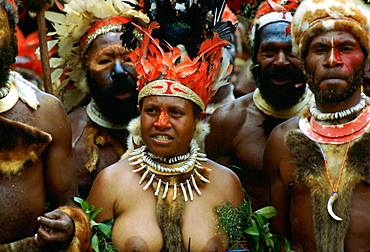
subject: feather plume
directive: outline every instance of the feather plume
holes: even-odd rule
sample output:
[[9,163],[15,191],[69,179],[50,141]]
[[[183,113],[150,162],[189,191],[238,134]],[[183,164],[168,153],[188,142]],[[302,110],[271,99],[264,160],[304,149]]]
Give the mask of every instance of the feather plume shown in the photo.
[[[203,101],[205,106],[217,90],[213,89],[213,84],[218,80],[221,60],[223,52],[222,48],[229,44],[228,41],[220,39],[217,33],[215,33],[201,44],[198,55],[193,59],[184,53],[184,49],[180,50],[181,46],[168,48],[166,50],[162,49],[159,39],[152,37],[150,32],[140,27],[144,34],[144,38],[140,48],[136,48],[129,57],[136,65],[136,69],[138,76],[138,89],[139,91],[148,83],[158,79],[173,80],[186,86],[196,93]],[[230,70],[231,68],[226,68]]]

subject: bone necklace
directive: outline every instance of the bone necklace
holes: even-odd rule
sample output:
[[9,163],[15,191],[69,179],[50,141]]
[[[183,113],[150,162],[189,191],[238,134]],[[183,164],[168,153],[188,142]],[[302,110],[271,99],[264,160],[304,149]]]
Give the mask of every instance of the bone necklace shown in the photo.
[[[129,161],[131,165],[135,166],[139,165],[140,167],[131,171],[135,173],[145,170],[138,184],[142,184],[149,174],[149,180],[143,188],[143,190],[147,190],[150,185],[156,180],[157,184],[154,195],[158,196],[161,186],[164,186],[164,191],[162,198],[166,197],[170,186],[173,187],[173,195],[172,200],[177,199],[177,189],[180,188],[184,196],[184,200],[186,201],[194,199],[193,190],[199,195],[201,195],[201,191],[200,191],[196,181],[196,178],[205,183],[210,183],[210,181],[203,176],[198,170],[205,169],[199,161],[207,161],[206,155],[198,152],[200,148],[193,139],[190,144],[190,152],[180,156],[169,158],[158,157],[148,151],[145,145],[142,146],[134,150],[130,155]],[[171,184],[169,182],[157,177],[157,175],[164,176],[173,176],[185,174],[186,173],[192,173],[184,182]],[[163,163],[168,163],[163,165],[152,159],[155,159]]]
[[332,194],[329,199],[327,205],[327,210],[329,214],[334,220],[338,221],[342,221],[342,219],[333,212],[333,206],[334,202],[338,199],[338,190],[340,182],[343,172],[345,163],[350,145],[351,141],[352,141],[353,135],[352,135],[348,143],[345,153],[340,170],[340,172],[335,186],[334,183],[333,183],[329,174],[329,170],[327,160],[323,150],[321,146],[317,141],[316,143],[321,151],[322,157],[323,157],[326,171],[326,175],[332,189]]

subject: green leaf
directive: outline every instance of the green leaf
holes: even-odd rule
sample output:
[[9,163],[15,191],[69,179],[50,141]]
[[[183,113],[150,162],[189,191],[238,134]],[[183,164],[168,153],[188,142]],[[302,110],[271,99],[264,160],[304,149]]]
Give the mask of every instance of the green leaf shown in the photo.
[[95,219],[96,215],[103,210],[101,209],[103,208],[101,208],[97,209],[91,216],[90,219]]
[[254,212],[256,213],[263,216],[268,219],[274,217],[278,214],[277,210],[273,207],[272,206],[269,206],[265,207]]
[[99,252],[99,242],[98,235],[96,234],[94,234],[91,240],[91,244],[93,249],[95,252]]
[[74,197],[74,201],[80,204],[82,204],[83,199],[78,197]]
[[259,232],[257,228],[256,230],[256,228],[251,226],[244,230],[245,233],[255,236],[259,236]]
[[98,228],[109,238],[111,238],[111,228],[107,225],[103,223],[98,223]]

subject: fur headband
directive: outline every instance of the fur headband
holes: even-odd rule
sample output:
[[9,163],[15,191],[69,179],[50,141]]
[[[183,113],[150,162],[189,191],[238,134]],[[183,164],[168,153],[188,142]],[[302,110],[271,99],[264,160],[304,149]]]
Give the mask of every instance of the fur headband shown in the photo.
[[327,31],[336,30],[348,31],[356,37],[369,55],[370,51],[370,8],[360,0],[305,0],[300,5],[295,14],[293,19],[292,32],[293,52],[303,58],[306,52],[309,44],[313,38],[319,34]]

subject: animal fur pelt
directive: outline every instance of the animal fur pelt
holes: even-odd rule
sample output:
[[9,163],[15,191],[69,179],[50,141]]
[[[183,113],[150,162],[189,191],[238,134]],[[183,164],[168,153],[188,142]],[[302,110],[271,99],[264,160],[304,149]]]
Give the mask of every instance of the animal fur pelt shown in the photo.
[[51,135],[31,126],[18,122],[10,120],[0,116],[0,173],[4,176],[9,176],[14,175],[29,165],[37,161],[39,157],[51,141],[52,139]]
[[[341,222],[336,221],[329,216],[326,206],[332,191],[331,187],[326,176],[324,161],[319,148],[316,143],[310,140],[299,130],[291,130],[286,136],[285,141],[295,158],[296,172],[296,176],[297,182],[304,185],[310,189],[313,209],[313,216],[316,241],[317,251],[328,252],[334,251],[339,252],[344,252],[344,241],[350,219],[351,196],[356,185],[362,181],[369,179],[370,158],[367,154],[370,150],[370,134],[366,133],[360,138],[353,143],[349,150],[345,167],[339,188],[339,197],[334,206],[334,212],[344,220]],[[325,153],[326,157],[333,154]]]
[[[162,231],[164,240],[164,244],[162,252],[170,252],[174,251],[179,252],[184,252],[192,250],[190,248],[187,251],[185,248],[181,230],[182,230],[184,207],[185,209],[185,201],[184,196],[181,189],[177,187],[177,196],[176,200],[172,200],[174,188],[170,187],[166,197],[162,198],[164,191],[164,187],[162,186],[159,191],[157,198],[157,204],[156,208],[159,224]],[[169,184],[178,184],[186,182],[190,175],[189,173],[186,173],[182,175],[170,176],[158,176],[161,180],[169,182]],[[198,172],[203,176],[207,177],[211,169],[205,167],[202,169],[198,169]],[[202,190],[202,187],[206,185],[196,177],[196,180],[200,190]],[[153,181],[152,186],[155,191],[158,185],[157,181]]]
[[85,168],[90,172],[94,172],[100,157],[100,149],[111,145],[119,157],[125,153],[125,146],[105,132],[104,130],[100,130],[89,125],[86,128],[86,144],[88,151],[89,159],[87,163],[85,164]]
[[46,9],[50,6],[53,5],[54,1],[52,0],[23,0],[23,4],[26,9],[32,12],[38,13],[39,12]]

